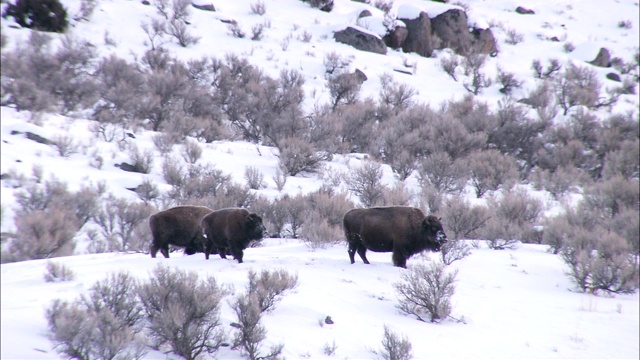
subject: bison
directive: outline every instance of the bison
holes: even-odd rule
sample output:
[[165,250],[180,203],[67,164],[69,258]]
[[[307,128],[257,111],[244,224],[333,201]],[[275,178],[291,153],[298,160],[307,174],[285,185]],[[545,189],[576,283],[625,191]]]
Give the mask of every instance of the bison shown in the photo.
[[243,262],[243,250],[247,248],[252,240],[259,240],[263,238],[265,228],[262,222],[262,218],[258,215],[242,208],[227,208],[214,211],[204,217],[201,222],[204,233],[206,237],[204,249],[206,259],[209,259],[210,254],[219,253],[221,258],[225,259],[228,250],[240,264]]
[[169,257],[169,245],[183,247],[186,254],[189,255],[204,251],[204,239],[201,224],[202,218],[214,210],[203,206],[178,206],[153,214],[149,219],[149,224],[153,239],[150,248],[151,257],[155,258],[159,249],[166,259]]
[[393,252],[392,258],[394,266],[406,268],[406,260],[413,255],[424,250],[440,251],[440,246],[447,242],[440,220],[434,215],[425,216],[423,212],[418,208],[402,206],[380,207],[362,209],[352,209],[345,214],[343,221],[345,235],[348,242],[348,251],[351,262],[353,265],[356,251],[362,259],[365,264],[369,264],[366,254],[367,249],[376,252]]

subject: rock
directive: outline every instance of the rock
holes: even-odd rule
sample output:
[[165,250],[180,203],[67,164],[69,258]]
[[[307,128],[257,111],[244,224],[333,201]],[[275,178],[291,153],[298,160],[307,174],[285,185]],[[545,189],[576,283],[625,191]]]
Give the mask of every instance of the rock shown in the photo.
[[412,19],[398,19],[406,23],[407,36],[402,45],[403,52],[413,52],[425,57],[429,57],[433,54],[432,37],[432,31],[431,20],[426,12],[421,12],[418,18]]
[[497,56],[498,51],[495,38],[492,33],[491,29],[474,29],[472,32],[473,40],[473,51],[477,53],[488,54],[493,57]]
[[403,26],[396,26],[391,32],[386,35],[383,39],[388,47],[395,49],[402,48],[409,34],[407,28]]
[[361,11],[359,15],[358,14],[358,18],[368,17],[372,16],[372,14],[369,10],[365,9],[366,10]]
[[47,145],[51,144],[51,141],[41,136],[31,132],[26,132],[25,134],[27,139],[43,144]]
[[535,14],[535,11],[534,11],[530,9],[525,8],[521,6],[518,6],[515,11],[516,13],[523,14]]
[[327,324],[334,324],[334,322],[331,318],[330,316],[326,316],[325,320],[323,321]]
[[621,76],[616,73],[611,72],[611,73],[606,74],[606,78],[613,81],[620,82],[621,82]]
[[433,47],[436,49],[450,48],[458,54],[467,54],[471,51],[471,47],[473,42],[473,38],[468,29],[468,21],[466,14],[461,9],[451,9],[431,19],[432,34],[439,39],[439,44],[434,42]]
[[129,172],[144,173],[144,172],[140,170],[137,166],[129,164],[125,162],[121,163],[123,164],[115,164],[115,166],[121,169],[121,170]]
[[604,67],[610,67],[611,65],[610,60],[611,62],[611,57],[609,51],[605,48],[601,48],[598,53],[596,57],[593,61],[589,62],[590,63],[595,66]]
[[334,33],[334,39],[338,42],[352,46],[359,50],[382,54],[386,54],[387,48],[385,44],[380,37],[371,33],[349,26],[345,29]]
[[212,3],[196,2],[192,2],[192,6],[197,9],[206,11],[210,11],[214,12],[216,11],[215,7]]

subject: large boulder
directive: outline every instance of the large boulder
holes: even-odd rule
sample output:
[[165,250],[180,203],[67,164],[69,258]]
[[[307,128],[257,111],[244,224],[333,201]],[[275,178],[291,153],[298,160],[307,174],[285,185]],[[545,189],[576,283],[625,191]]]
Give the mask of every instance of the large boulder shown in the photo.
[[409,33],[406,26],[396,26],[395,28],[383,37],[383,39],[387,46],[395,49],[402,48],[407,38]]
[[387,48],[385,44],[379,36],[365,30],[350,26],[342,30],[334,33],[334,39],[338,42],[352,46],[359,50],[382,54],[386,54]]
[[474,40],[473,45],[473,51],[477,53],[485,54],[489,54],[492,56],[496,56],[498,52],[496,40],[491,30],[489,29],[475,29],[471,32]]
[[594,60],[589,62],[591,64],[595,66],[602,67],[610,67],[611,65],[611,56],[609,50],[605,48],[600,48],[599,52]]
[[472,50],[473,38],[469,31],[468,20],[464,11],[460,9],[451,9],[431,19],[432,36],[439,38],[438,42],[433,44],[434,48],[439,49],[449,48],[459,54],[467,54]]
[[406,39],[402,45],[403,52],[413,52],[425,57],[430,57],[434,49],[432,45],[432,27],[431,20],[426,12],[422,11],[416,19],[408,19],[400,18],[399,20],[403,21],[406,25],[407,35]]

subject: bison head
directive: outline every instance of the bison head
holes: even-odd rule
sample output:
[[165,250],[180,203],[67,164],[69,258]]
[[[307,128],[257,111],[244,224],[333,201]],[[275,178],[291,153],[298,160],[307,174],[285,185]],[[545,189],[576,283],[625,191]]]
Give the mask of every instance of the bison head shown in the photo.
[[433,215],[429,215],[423,220],[422,225],[423,233],[425,237],[427,248],[428,249],[436,252],[440,251],[442,245],[447,242],[447,237],[443,229],[440,219]]
[[247,232],[247,236],[249,240],[259,240],[263,238],[266,229],[262,222],[262,218],[258,215],[254,213],[250,213],[246,218],[246,226],[245,228]]

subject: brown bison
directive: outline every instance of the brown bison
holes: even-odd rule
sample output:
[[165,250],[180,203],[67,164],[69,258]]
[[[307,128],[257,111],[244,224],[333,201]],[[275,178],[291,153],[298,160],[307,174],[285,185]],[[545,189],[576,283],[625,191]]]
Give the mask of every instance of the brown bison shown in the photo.
[[376,252],[393,252],[392,258],[394,266],[406,268],[406,260],[413,255],[424,250],[439,251],[442,244],[447,242],[440,220],[434,215],[425,216],[421,210],[417,208],[401,206],[393,207],[379,207],[364,209],[352,209],[345,214],[343,222],[346,238],[348,242],[348,252],[352,265],[355,261],[355,253],[357,252],[365,264],[369,264],[366,254],[367,249]]
[[211,212],[202,219],[202,227],[206,237],[204,249],[206,259],[209,259],[210,254],[219,253],[221,258],[226,259],[226,254],[229,251],[239,263],[243,263],[243,250],[247,248],[252,240],[259,240],[263,238],[265,230],[261,217],[242,208],[228,208]]
[[169,257],[169,245],[183,247],[185,254],[190,255],[204,251],[203,245],[204,239],[201,224],[202,218],[214,210],[201,206],[178,206],[153,214],[149,219],[149,224],[153,238],[150,248],[151,257],[155,258],[159,249],[166,259]]

